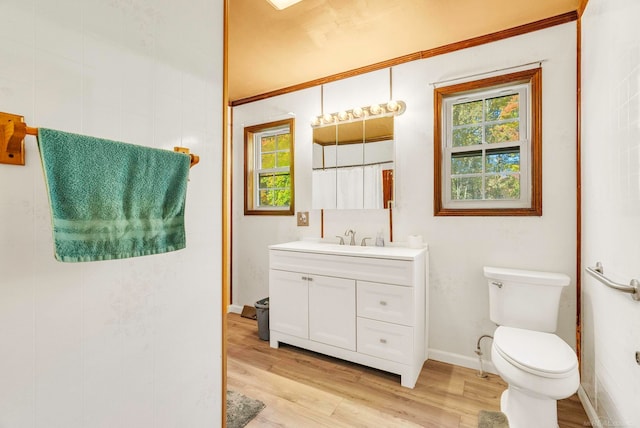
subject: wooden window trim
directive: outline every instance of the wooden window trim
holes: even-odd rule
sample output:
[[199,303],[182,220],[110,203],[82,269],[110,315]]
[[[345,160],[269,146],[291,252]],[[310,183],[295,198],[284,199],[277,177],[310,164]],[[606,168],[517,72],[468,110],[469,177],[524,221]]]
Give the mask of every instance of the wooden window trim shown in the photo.
[[[542,216],[542,68],[532,69],[439,88],[434,89],[434,216]],[[520,83],[529,82],[531,86],[529,97],[530,101],[531,120],[530,124],[531,139],[530,143],[531,153],[531,161],[530,165],[531,173],[531,206],[526,208],[470,208],[466,209],[458,208],[447,208],[443,207],[442,188],[443,157],[442,136],[443,127],[442,118],[442,106],[444,98],[453,94],[469,91],[487,89],[494,86]]]
[[[295,136],[295,120],[292,118],[267,123],[250,126],[244,128],[244,215],[271,216],[292,216],[295,212],[294,200],[295,192],[295,181],[294,168],[295,162],[294,158]],[[253,135],[260,132],[284,125],[288,125],[291,136],[290,157],[291,162],[289,172],[291,176],[291,202],[288,208],[278,209],[254,209],[254,182],[253,178],[254,172],[254,150]]]

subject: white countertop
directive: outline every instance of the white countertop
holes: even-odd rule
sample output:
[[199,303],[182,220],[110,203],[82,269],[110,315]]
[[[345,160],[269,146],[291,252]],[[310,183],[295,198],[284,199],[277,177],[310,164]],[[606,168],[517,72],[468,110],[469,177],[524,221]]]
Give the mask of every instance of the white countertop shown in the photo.
[[397,259],[412,260],[419,256],[424,252],[429,250],[426,243],[423,248],[411,248],[393,245],[381,247],[373,246],[359,246],[341,245],[333,243],[315,240],[301,240],[286,243],[271,245],[268,249],[275,250],[304,252],[324,254],[343,255],[358,257]]

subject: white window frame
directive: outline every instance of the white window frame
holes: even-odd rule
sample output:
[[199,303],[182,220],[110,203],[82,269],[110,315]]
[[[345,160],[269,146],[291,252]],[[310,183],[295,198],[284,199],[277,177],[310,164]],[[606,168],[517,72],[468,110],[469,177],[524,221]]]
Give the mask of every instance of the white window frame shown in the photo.
[[[443,154],[444,158],[442,171],[443,175],[443,207],[452,209],[471,208],[523,208],[531,205],[530,166],[530,136],[531,122],[529,101],[530,83],[495,87],[478,92],[461,94],[448,97],[443,100]],[[485,168],[486,153],[496,149],[519,147],[520,157],[520,199],[500,199],[462,200],[452,199],[451,194],[452,181],[451,166],[452,155],[459,153],[482,152],[482,172],[461,175],[457,177],[482,177],[483,189],[482,193],[484,193],[485,178],[498,173],[486,173]],[[486,143],[484,135],[485,126],[497,122],[485,121],[485,106],[484,101],[491,98],[519,94],[519,130],[520,140],[516,142]],[[477,145],[453,147],[453,105],[483,100],[483,117],[482,122],[473,125],[482,127],[482,143]]]
[[[276,150],[269,152],[263,152],[261,142],[262,138],[275,137],[291,133],[290,125],[286,124],[257,133],[253,135],[254,161],[254,170],[253,177],[254,183],[253,190],[253,204],[255,210],[276,211],[289,210],[290,205],[284,206],[262,206],[260,203],[260,191],[264,189],[259,188],[260,176],[263,174],[288,173],[292,177],[289,179],[293,180],[293,176],[291,175],[290,166],[285,167],[267,168],[263,169],[261,163],[263,153],[272,153],[276,154],[276,160],[278,152],[284,152],[284,150]],[[291,144],[287,152],[292,153]],[[271,190],[278,188],[268,188]]]

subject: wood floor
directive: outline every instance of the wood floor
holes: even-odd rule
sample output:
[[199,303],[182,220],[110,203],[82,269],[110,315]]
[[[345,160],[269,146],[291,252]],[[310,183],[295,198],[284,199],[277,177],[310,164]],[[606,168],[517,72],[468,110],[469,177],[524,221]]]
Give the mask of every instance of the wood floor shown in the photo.
[[[265,402],[266,408],[246,427],[432,427],[436,428],[461,427],[477,427],[477,415],[480,410],[499,410],[499,396],[507,385],[497,376],[490,374],[485,378],[480,378],[477,371],[430,360],[425,363],[415,389],[401,388],[398,376],[290,346],[281,344],[279,349],[270,348],[269,343],[258,338],[256,321],[242,317],[238,314],[228,314],[227,345],[227,388]],[[583,428],[590,425],[579,399],[575,395],[558,403],[559,427]]]

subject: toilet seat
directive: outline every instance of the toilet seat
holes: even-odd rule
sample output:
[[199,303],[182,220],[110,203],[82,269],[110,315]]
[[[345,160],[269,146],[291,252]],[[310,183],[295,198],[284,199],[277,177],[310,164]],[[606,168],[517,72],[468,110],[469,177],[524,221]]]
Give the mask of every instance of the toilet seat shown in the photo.
[[546,378],[562,378],[570,376],[577,366],[577,356],[571,347],[564,341],[554,334],[510,327],[499,326],[495,331],[493,344],[497,352],[507,361],[517,367],[529,373]]

